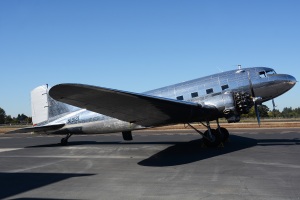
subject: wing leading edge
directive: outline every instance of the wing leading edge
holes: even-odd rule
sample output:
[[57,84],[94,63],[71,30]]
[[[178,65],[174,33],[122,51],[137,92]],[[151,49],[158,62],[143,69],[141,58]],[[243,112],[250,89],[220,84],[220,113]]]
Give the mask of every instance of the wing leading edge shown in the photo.
[[125,121],[148,127],[153,126],[200,121],[205,121],[217,115],[217,109],[213,106],[201,105],[196,103],[180,101],[164,98],[142,94],[128,92],[100,87],[80,84],[59,84],[51,88],[49,92],[50,96],[55,100],[102,114]]

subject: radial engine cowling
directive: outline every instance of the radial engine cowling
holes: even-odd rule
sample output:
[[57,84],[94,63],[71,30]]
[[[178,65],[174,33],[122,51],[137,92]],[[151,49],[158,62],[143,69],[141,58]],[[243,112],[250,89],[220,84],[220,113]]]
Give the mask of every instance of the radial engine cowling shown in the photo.
[[219,116],[217,117],[225,117],[229,123],[238,122],[240,121],[240,115],[243,114],[248,114],[250,109],[254,104],[252,98],[250,94],[246,92],[225,92],[220,95],[209,97],[204,100],[204,104],[208,105],[212,105],[216,107],[217,108],[219,112]]

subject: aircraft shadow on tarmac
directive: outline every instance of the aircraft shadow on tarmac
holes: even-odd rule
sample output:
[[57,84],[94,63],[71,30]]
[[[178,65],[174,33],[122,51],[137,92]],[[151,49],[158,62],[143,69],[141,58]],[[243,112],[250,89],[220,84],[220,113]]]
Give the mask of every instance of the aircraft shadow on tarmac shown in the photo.
[[238,136],[234,135],[230,135],[230,142],[226,143],[224,147],[213,148],[209,148],[203,147],[202,143],[202,139],[194,140],[189,142],[176,144],[167,148],[164,150],[157,153],[146,159],[139,162],[138,164],[144,166],[151,166],[155,167],[172,166],[186,164],[207,159],[229,153],[233,152],[252,147],[257,145],[257,140],[245,137]]
[[202,143],[201,139],[195,140],[185,143],[176,144],[165,149],[138,163],[139,165],[146,166],[160,167],[167,166],[172,166],[186,164],[207,159],[210,158],[226,154],[244,149],[256,146],[270,146],[285,145],[283,146],[292,145],[300,145],[300,141],[298,138],[290,140],[288,139],[255,139],[234,135],[230,135],[230,142],[226,144],[226,142],[224,147],[214,148],[199,148]]
[[[0,173],[0,186],[1,190],[0,195],[0,199],[8,198],[9,197],[25,192],[38,188],[57,182],[63,181],[63,180],[75,177],[91,176],[95,174],[88,174],[56,173]],[[25,198],[18,198],[21,199],[27,199]],[[41,198],[37,198],[35,199],[39,199]]]
[[300,145],[300,139],[297,138],[292,140],[288,139],[255,139],[234,135],[230,135],[230,143],[225,143],[225,147],[213,148],[199,148],[202,143],[202,139],[195,140],[185,143],[176,144],[165,149],[138,163],[139,165],[146,166],[160,167],[167,166],[172,166],[186,164],[207,159],[210,158],[226,154],[248,148],[256,146],[274,146],[285,145],[283,146],[292,145]]
[[[134,145],[139,144],[152,145],[165,144],[172,145],[165,149],[153,155],[148,158],[138,162],[139,165],[144,166],[161,167],[166,166],[170,166],[181,165],[199,161],[222,155],[237,151],[248,148],[256,146],[261,146],[296,145],[300,145],[300,139],[297,138],[293,139],[256,139],[235,135],[230,135],[230,142],[226,143],[224,147],[214,148],[202,148],[202,139],[198,139],[187,142],[170,142],[166,141],[158,142],[143,142],[125,142],[117,141],[107,142],[85,141],[73,141],[69,143],[70,146],[83,145],[99,145],[103,144],[107,145],[111,144],[126,145]],[[57,147],[62,145],[58,144],[47,144],[45,145],[31,146],[26,148],[53,147]]]

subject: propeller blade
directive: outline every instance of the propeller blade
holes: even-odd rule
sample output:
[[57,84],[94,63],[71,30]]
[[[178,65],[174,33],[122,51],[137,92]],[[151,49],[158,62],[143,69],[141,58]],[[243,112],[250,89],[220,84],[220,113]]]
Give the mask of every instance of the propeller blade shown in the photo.
[[255,97],[255,95],[254,91],[253,86],[250,75],[250,73],[248,70],[248,74],[249,86],[252,97]]
[[255,94],[253,87],[252,81],[251,80],[250,73],[248,70],[249,89],[250,87],[251,94],[254,102],[255,112],[257,119],[257,121],[260,128],[261,121],[260,120],[260,115],[259,113],[257,101],[262,99],[260,98],[262,97],[256,97]]
[[276,107],[274,99],[272,99],[273,108],[273,112],[274,111]]
[[260,116],[257,103],[255,101],[255,106],[254,104],[255,108],[255,111],[257,119],[257,121],[260,128],[261,121],[260,120]]
[[273,109],[273,117],[277,117],[276,116],[275,110],[276,106],[274,99],[272,99]]

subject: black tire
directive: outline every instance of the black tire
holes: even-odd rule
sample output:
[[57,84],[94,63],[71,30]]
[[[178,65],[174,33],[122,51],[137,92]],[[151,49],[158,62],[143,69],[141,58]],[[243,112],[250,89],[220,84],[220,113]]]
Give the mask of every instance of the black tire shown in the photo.
[[[213,141],[211,141],[205,138],[203,138],[203,143],[206,145],[204,146],[211,147],[218,147],[220,145],[221,141],[221,136],[218,131],[214,130],[216,129],[211,129],[211,132]],[[208,131],[205,131],[204,134],[206,136],[208,136]]]
[[221,140],[222,142],[226,142],[229,138],[229,133],[227,129],[222,127],[220,127],[221,136]]

